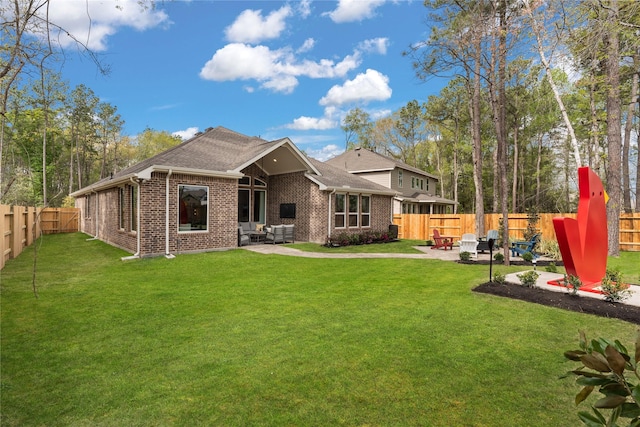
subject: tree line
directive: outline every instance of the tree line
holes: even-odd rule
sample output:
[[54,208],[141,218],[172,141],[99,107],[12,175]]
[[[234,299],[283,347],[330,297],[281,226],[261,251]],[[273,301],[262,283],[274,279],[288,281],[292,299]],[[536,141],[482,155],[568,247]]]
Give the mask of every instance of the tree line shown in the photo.
[[589,166],[600,175],[608,191],[609,245],[612,255],[618,252],[618,218],[621,211],[640,211],[640,165],[638,161],[638,136],[640,132],[638,82],[640,67],[640,2],[617,0],[554,1],[506,0],[488,1],[426,0],[425,5],[429,11],[431,31],[427,39],[408,48],[403,54],[411,60],[417,76],[427,84],[434,77],[449,76],[448,86],[424,102],[411,101],[390,116],[374,120],[361,107],[350,110],[342,125],[347,149],[357,145],[394,157],[406,163],[437,175],[440,179],[440,194],[457,202],[458,212],[476,213],[476,230],[483,233],[483,212],[499,212],[507,219],[508,212],[571,212],[576,208],[577,167]]
[[[358,145],[394,157],[440,177],[439,195],[455,200],[459,212],[476,212],[478,234],[483,234],[483,212],[525,212],[529,211],[566,212],[576,209],[576,167],[590,166],[602,177],[610,197],[608,205],[610,248],[617,254],[618,219],[620,211],[640,211],[640,168],[638,163],[640,39],[640,2],[624,0],[558,0],[543,2],[536,0],[426,0],[430,35],[406,49],[403,55],[409,62],[397,66],[412,66],[418,78],[428,84],[433,77],[448,77],[448,86],[421,102],[413,100],[388,116],[374,120],[360,106],[349,111],[342,122],[347,148]],[[0,7],[2,19],[0,53],[0,202],[10,204],[61,206],[71,192],[181,142],[178,137],[149,129],[134,138],[124,135],[124,121],[114,105],[102,101],[85,85],[70,89],[53,67],[66,53],[49,38],[52,29],[62,30],[48,19],[49,0],[10,0]],[[94,62],[101,73],[109,71],[81,41],[76,40],[78,51]]]

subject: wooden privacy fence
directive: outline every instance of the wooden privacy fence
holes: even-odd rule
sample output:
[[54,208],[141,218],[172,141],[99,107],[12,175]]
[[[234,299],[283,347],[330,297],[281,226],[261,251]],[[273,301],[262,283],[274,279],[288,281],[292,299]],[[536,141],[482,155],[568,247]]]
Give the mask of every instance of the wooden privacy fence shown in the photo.
[[42,234],[49,234],[75,232],[79,231],[79,208],[42,208],[0,205],[0,234],[2,238],[0,244],[0,250],[2,254],[0,261],[0,270],[4,267],[7,260],[17,257],[26,247],[33,243],[34,235],[38,237]]
[[[464,233],[472,233],[477,234],[475,230],[475,214],[402,214],[393,216],[393,223],[398,225],[399,238],[426,240],[433,239],[433,229],[438,229],[440,234],[451,236],[458,241]],[[626,251],[640,251],[640,213],[620,214],[620,249]],[[541,213],[537,227],[543,239],[556,240],[552,219],[556,217],[567,217],[576,218],[576,213],[564,214]],[[510,214],[508,218],[509,224],[509,238],[514,239],[523,239],[528,221],[527,214]],[[484,219],[485,232],[492,229],[499,230],[502,214],[485,214]]]

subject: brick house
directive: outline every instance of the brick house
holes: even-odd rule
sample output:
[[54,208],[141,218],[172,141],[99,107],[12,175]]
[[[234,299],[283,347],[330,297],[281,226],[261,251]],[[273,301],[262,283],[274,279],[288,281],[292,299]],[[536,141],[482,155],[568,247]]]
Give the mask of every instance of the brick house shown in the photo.
[[400,161],[363,148],[357,148],[345,152],[327,161],[326,163],[366,179],[393,190],[397,193],[394,199],[394,214],[439,214],[452,213],[457,202],[437,195],[437,188],[439,184],[438,177]]
[[244,135],[222,127],[210,128],[181,144],[71,194],[81,212],[81,231],[130,252],[137,257],[217,250],[238,247],[237,228],[239,222],[250,221],[267,225],[295,224],[296,240],[324,243],[329,235],[339,232],[356,232],[364,230],[387,230],[392,221],[392,202],[394,191],[330,165],[307,157],[287,138],[270,141]]

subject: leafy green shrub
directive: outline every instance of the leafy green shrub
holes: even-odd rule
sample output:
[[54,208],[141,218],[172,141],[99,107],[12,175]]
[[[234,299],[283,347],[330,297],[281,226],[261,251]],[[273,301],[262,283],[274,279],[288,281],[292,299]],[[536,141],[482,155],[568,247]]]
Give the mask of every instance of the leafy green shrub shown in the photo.
[[504,254],[500,252],[499,252],[495,254],[494,255],[493,257],[495,261],[499,263],[503,263],[504,261]]
[[563,285],[566,287],[568,292],[572,295],[576,296],[578,291],[583,284],[579,277],[572,275],[566,276],[566,274],[563,283]]
[[533,254],[530,252],[526,252],[521,255],[522,259],[527,262],[532,262],[534,258]]
[[426,245],[429,246],[433,246],[433,244],[434,244],[432,240],[426,240]]
[[557,240],[553,239],[541,239],[537,247],[539,252],[545,255],[545,256],[554,260],[561,260],[562,258]]
[[506,282],[506,275],[503,273],[499,272],[495,272],[493,275],[493,282],[500,284],[505,284]]
[[601,290],[607,301],[612,302],[618,302],[623,301],[631,297],[631,292],[628,285],[623,283],[623,276],[621,272],[617,270],[611,270],[607,269],[605,276],[601,282]]
[[552,262],[546,266],[545,269],[548,272],[553,273],[557,273],[558,271],[558,269],[555,263]]
[[459,253],[460,260],[465,261],[469,261],[471,257],[471,253],[467,251],[464,251]]
[[385,243],[391,241],[388,231],[379,231],[370,230],[359,233],[350,233],[342,232],[328,237],[325,246],[330,247],[357,245],[379,243]]
[[536,283],[539,276],[539,275],[540,274],[535,271],[531,270],[521,274],[516,275],[520,280],[523,286],[527,287],[534,288],[536,287]]
[[[639,364],[640,358],[640,331],[636,337],[635,354],[631,355],[623,345],[617,340],[613,342],[602,338],[588,342],[584,333],[580,331],[580,350],[567,351],[563,354],[567,359],[581,363],[581,367],[575,370],[569,371],[563,378],[573,375],[577,376],[576,383],[583,387],[574,399],[577,406],[585,400],[597,386],[599,392],[605,396],[596,401],[592,407],[593,414],[586,411],[579,411],[578,416],[583,423],[588,426],[617,426],[619,417],[631,419],[628,426],[640,426],[640,384],[635,384],[625,377],[625,371],[632,373],[636,378],[640,378]],[[608,420],[599,409],[611,409]]]

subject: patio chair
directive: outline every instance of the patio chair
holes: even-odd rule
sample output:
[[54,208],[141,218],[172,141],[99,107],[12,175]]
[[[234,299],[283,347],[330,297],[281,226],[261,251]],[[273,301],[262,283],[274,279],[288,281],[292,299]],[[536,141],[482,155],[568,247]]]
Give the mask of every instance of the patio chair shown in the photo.
[[446,251],[448,246],[452,251],[453,240],[448,237],[442,237],[437,229],[434,229],[433,232],[434,244],[435,245],[430,248],[433,249],[437,249],[444,248]]
[[241,246],[250,244],[250,234],[246,233],[242,226],[238,226],[238,247],[242,247]]
[[535,246],[539,243],[540,234],[535,234],[531,239],[527,241],[523,241],[513,242],[511,245],[511,252],[512,256],[522,256],[524,253],[531,252],[535,259],[539,256],[534,253]]
[[265,236],[265,242],[269,242],[274,244],[277,243],[285,243],[285,229],[284,225],[278,225],[268,228]]
[[459,241],[459,251],[460,253],[464,252],[468,252],[473,256],[477,258],[478,254],[478,250],[477,250],[479,242],[476,238],[476,235],[472,233],[466,233],[462,235],[462,240]]
[[487,234],[486,238],[480,240],[477,250],[484,253],[485,251],[489,251],[488,241],[491,239],[495,240],[494,241],[494,247],[498,247],[498,240],[499,234],[497,230],[493,229],[487,232]]

